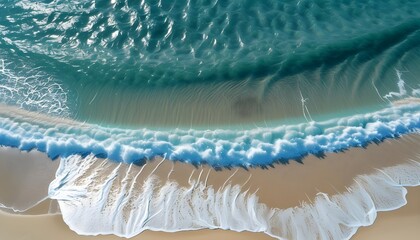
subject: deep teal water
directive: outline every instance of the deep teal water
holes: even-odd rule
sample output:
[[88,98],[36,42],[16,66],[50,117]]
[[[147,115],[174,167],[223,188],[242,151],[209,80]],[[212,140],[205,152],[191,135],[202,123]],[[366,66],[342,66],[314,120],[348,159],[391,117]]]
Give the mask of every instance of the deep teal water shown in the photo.
[[[420,68],[420,2],[415,0],[359,1],[331,0],[298,1],[294,0],[282,1],[273,0],[257,1],[248,0],[220,1],[197,0],[187,1],[134,1],[125,0],[115,1],[59,0],[49,1],[5,0],[0,3],[0,57],[3,63],[3,72],[0,76],[0,101],[33,110],[95,122],[141,124],[199,124],[251,122],[301,116],[299,91],[303,92],[313,114],[322,114],[383,104],[383,96],[392,91],[398,91],[395,70],[402,71],[406,87],[418,89]],[[218,105],[207,114],[200,109],[209,109]],[[160,120],[165,113],[166,122]],[[239,89],[247,84],[247,90]]]

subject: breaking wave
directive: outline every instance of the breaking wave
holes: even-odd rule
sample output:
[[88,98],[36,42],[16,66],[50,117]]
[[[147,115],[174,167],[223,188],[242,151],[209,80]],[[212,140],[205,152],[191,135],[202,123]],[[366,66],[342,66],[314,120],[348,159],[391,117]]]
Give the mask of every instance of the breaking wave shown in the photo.
[[1,115],[0,128],[0,145],[18,148],[25,151],[36,149],[47,154],[50,158],[65,157],[76,154],[84,156],[92,154],[98,157],[111,159],[120,162],[141,164],[148,159],[161,156],[171,160],[183,161],[197,165],[202,164],[208,164],[216,168],[238,166],[246,167],[265,166],[280,162],[286,162],[291,159],[299,159],[309,154],[321,155],[326,152],[342,151],[348,148],[365,146],[372,142],[377,142],[403,134],[417,131],[420,126],[420,105],[416,99],[408,99],[404,104],[391,106],[380,111],[329,120],[322,122],[312,122],[268,128],[257,128],[249,130],[230,130],[226,129],[212,130],[177,129],[161,131],[148,129],[130,130],[102,127],[97,125],[61,122],[56,119],[38,115],[26,116],[22,110],[17,114],[12,114],[10,108],[6,107]]

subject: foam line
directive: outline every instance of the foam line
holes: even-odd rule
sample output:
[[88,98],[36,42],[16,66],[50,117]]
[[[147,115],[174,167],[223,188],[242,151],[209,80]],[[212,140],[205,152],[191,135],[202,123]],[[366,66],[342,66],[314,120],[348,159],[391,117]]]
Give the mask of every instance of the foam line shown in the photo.
[[172,129],[164,131],[145,129],[134,130],[128,129],[107,128],[95,125],[69,123],[65,121],[60,122],[56,119],[51,123],[38,115],[35,119],[41,119],[40,121],[14,114],[4,113],[0,114],[0,145],[18,148],[25,151],[36,149],[47,154],[52,159],[78,154],[84,156],[92,154],[98,157],[111,159],[118,162],[144,164],[146,160],[159,156],[165,156],[170,160],[182,161],[193,164],[208,164],[216,168],[237,166],[248,167],[260,166],[265,167],[277,162],[286,162],[291,159],[299,159],[308,154],[322,155],[326,152],[341,151],[351,147],[365,146],[372,142],[377,142],[404,134],[418,131],[420,124],[420,105],[418,99],[411,98],[376,112],[332,119],[324,122],[313,122],[267,128],[258,128],[238,131],[225,129],[210,130],[178,129]]

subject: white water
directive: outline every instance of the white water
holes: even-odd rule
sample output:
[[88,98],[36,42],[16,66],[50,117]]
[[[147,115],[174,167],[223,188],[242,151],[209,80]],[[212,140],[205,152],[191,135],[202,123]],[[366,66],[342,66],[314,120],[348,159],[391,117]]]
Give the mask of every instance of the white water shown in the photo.
[[0,114],[0,145],[27,150],[36,149],[47,154],[50,158],[65,157],[75,154],[86,155],[93,154],[100,157],[127,163],[140,163],[146,159],[151,159],[157,156],[165,156],[171,160],[177,160],[195,164],[208,164],[214,167],[249,166],[263,166],[292,159],[297,159],[309,154],[322,154],[326,152],[340,151],[352,147],[358,147],[411,132],[416,132],[420,127],[420,105],[417,98],[405,99],[404,104],[393,105],[376,112],[356,115],[319,122],[312,122],[293,125],[284,125],[272,128],[259,128],[238,131],[225,129],[211,130],[191,130],[175,129],[164,131],[145,129],[134,130],[128,129],[106,128],[95,125],[79,123],[72,124],[49,117],[37,115],[25,116],[11,113],[10,107],[6,107]]

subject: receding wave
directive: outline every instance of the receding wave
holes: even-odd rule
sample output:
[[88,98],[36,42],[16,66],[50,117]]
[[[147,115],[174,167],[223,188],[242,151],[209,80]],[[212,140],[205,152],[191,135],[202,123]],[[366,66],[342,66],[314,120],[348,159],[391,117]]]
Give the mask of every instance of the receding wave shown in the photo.
[[257,195],[242,191],[241,186],[228,184],[216,189],[203,182],[191,180],[188,187],[182,187],[176,182],[168,180],[163,182],[152,173],[143,181],[136,181],[142,171],[132,166],[113,163],[102,159],[98,159],[91,155],[83,159],[79,156],[71,156],[62,160],[55,179],[51,184],[49,190],[50,197],[58,200],[64,220],[74,231],[84,235],[113,234],[124,237],[132,237],[147,229],[152,230],[169,232],[207,228],[212,229],[216,228],[238,231],[262,232],[279,239],[349,239],[359,227],[371,225],[375,219],[377,212],[393,210],[406,204],[405,196],[407,192],[404,186],[420,186],[420,164],[417,159],[396,166],[379,169],[374,174],[357,176],[352,184],[345,193],[330,196],[320,192],[312,203],[305,203],[301,206],[285,209],[272,208],[259,202]]

